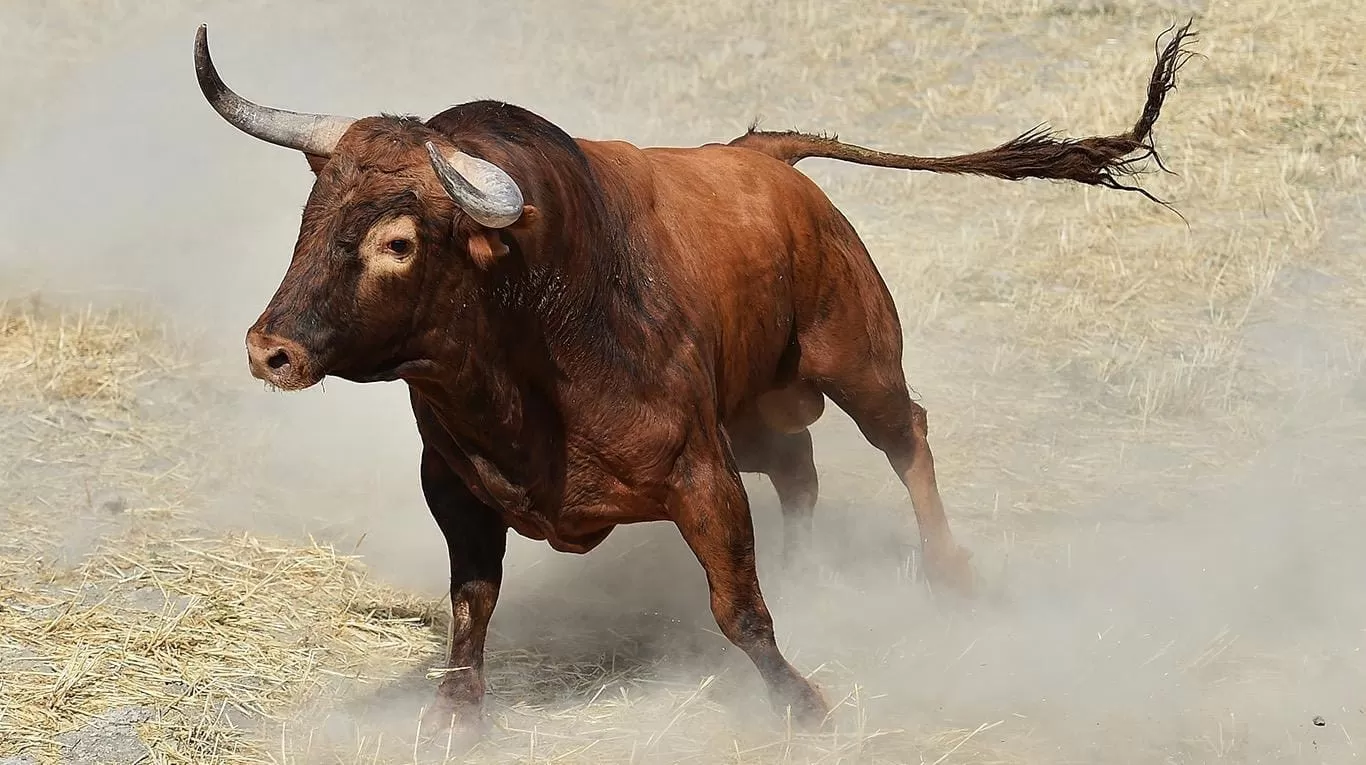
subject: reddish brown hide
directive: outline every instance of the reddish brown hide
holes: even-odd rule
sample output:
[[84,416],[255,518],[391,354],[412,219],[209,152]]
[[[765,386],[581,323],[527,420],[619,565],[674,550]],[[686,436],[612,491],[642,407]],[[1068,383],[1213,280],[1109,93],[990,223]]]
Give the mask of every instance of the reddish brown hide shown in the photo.
[[1068,141],[1033,132],[989,151],[949,158],[919,158],[872,151],[814,135],[751,131],[727,145],[641,149],[626,143],[577,140],[525,109],[492,101],[467,102],[426,120],[385,116],[357,120],[279,111],[251,104],[229,91],[212,68],[202,27],[195,57],[204,95],[229,122],[258,138],[305,152],[316,176],[289,269],[247,338],[252,374],[282,389],[303,389],[330,375],[357,381],[400,380],[406,382],[422,443],[421,482],[428,505],[450,548],[452,619],[449,667],[438,691],[437,718],[472,730],[482,719],[484,639],[499,591],[507,530],[580,554],[595,548],[619,524],[664,520],[674,523],[706,572],[714,615],[724,635],[752,658],[778,708],[815,727],[829,712],[821,694],[780,654],[757,578],[752,521],[740,471],[768,474],[781,500],[790,559],[807,534],[818,490],[809,427],[821,414],[827,397],[850,415],[908,488],[929,580],[935,589],[971,596],[975,583],[967,553],[954,542],[937,489],[924,409],[910,399],[902,367],[902,334],[893,300],[857,233],[816,184],[790,166],[803,157],[824,157],[889,167],[1019,178],[1051,178],[1115,187],[1137,160],[1154,155],[1149,132],[1186,53],[1187,28],[1178,29],[1157,60],[1141,119],[1125,134]]

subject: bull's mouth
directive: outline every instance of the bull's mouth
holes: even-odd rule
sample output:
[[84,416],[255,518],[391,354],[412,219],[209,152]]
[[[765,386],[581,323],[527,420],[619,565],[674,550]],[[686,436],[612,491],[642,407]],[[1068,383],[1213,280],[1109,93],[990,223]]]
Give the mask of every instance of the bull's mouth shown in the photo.
[[263,374],[252,368],[253,376],[264,382],[269,390],[283,392],[298,392],[314,387],[322,380],[323,375],[308,373],[301,373],[296,370],[290,370],[285,373],[269,373]]
[[417,360],[393,361],[377,368],[364,371],[348,370],[337,370],[328,374],[351,382],[360,383],[389,382],[405,379],[416,375],[429,366],[429,362]]
[[333,376],[352,382],[357,383],[391,382],[400,379],[399,367],[395,366],[377,371],[365,372],[334,372]]
[[275,392],[299,392],[315,387],[327,377],[333,377],[356,383],[365,383],[393,381],[401,378],[396,368],[372,372],[361,373],[349,372],[330,372],[315,376],[303,377],[295,375],[285,377],[253,375],[265,383],[268,389]]

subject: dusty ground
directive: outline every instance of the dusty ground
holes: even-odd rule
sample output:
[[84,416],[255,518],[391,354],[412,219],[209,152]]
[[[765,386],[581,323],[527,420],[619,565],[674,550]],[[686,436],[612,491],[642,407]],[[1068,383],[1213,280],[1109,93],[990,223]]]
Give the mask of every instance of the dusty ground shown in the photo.
[[249,98],[302,110],[432,113],[458,100],[493,95],[537,109],[577,134],[675,145],[732,138],[758,114],[767,126],[830,130],[855,143],[931,155],[989,147],[1044,120],[1072,135],[1119,131],[1136,117],[1156,33],[1192,14],[1202,39],[1156,130],[1171,169],[1144,182],[1187,220],[1133,195],[1048,184],[931,177],[814,162],[804,167],[850,215],[894,287],[907,329],[907,373],[928,409],[945,501],[996,597],[968,611],[939,608],[919,583],[901,486],[837,410],[816,426],[822,483],[819,551],[804,572],[777,568],[777,506],[763,481],[750,481],[760,530],[761,572],[786,652],[840,701],[834,734],[794,735],[768,714],[754,670],[714,632],[700,571],[668,527],[625,528],[589,557],[558,556],[531,542],[514,543],[490,647],[495,731],[471,761],[644,762],[1352,762],[1366,745],[1366,565],[1356,548],[1366,529],[1366,298],[1362,6],[1345,0],[1220,2],[985,0],[960,9],[885,2],[620,4],[414,2],[378,17],[363,7],[201,3],[89,4],[21,1],[0,9],[0,231],[0,512],[0,762],[404,762],[445,756],[415,747],[413,732],[442,643],[443,552],[417,493],[414,440],[400,387],[329,384],[325,393],[271,397],[247,379],[239,340],[282,273],[309,178],[302,159],[246,139],[213,116],[194,87],[188,49],[195,24],[208,20],[220,69]]

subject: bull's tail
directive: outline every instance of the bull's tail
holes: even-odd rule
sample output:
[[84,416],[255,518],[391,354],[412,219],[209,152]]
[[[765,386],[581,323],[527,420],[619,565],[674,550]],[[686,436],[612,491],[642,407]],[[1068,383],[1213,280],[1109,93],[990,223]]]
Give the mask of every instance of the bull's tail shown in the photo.
[[1159,38],[1174,30],[1174,34],[1159,55],[1149,82],[1145,107],[1132,129],[1121,135],[1070,139],[1060,138],[1041,126],[995,148],[963,155],[943,157],[918,157],[874,150],[840,142],[836,137],[806,134],[794,131],[774,132],[752,129],[729,144],[749,148],[793,164],[807,157],[826,158],[873,166],[943,173],[982,175],[1010,180],[1033,178],[1067,180],[1142,193],[1153,201],[1161,202],[1143,189],[1122,184],[1117,178],[1137,174],[1139,162],[1151,158],[1165,170],[1150,137],[1167,92],[1175,88],[1176,73],[1194,54],[1185,48],[1185,43],[1196,36],[1189,21],[1182,28],[1167,28]]

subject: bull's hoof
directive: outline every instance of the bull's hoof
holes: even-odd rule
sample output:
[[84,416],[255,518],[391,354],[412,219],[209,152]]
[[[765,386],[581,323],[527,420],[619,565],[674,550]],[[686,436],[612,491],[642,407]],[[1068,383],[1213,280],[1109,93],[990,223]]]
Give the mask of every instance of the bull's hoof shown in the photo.
[[797,677],[784,693],[771,695],[771,701],[776,711],[785,718],[789,715],[795,726],[806,732],[815,732],[821,729],[828,718],[830,709],[819,689],[804,678]]
[[976,598],[978,587],[976,574],[970,560],[972,553],[965,548],[954,546],[953,550],[933,552],[926,551],[925,570],[932,590],[938,593],[945,593],[969,600]]
[[438,695],[433,705],[424,711],[421,721],[421,736],[439,748],[448,748],[453,752],[464,752],[480,741],[489,730],[489,722],[480,704],[459,701]]

